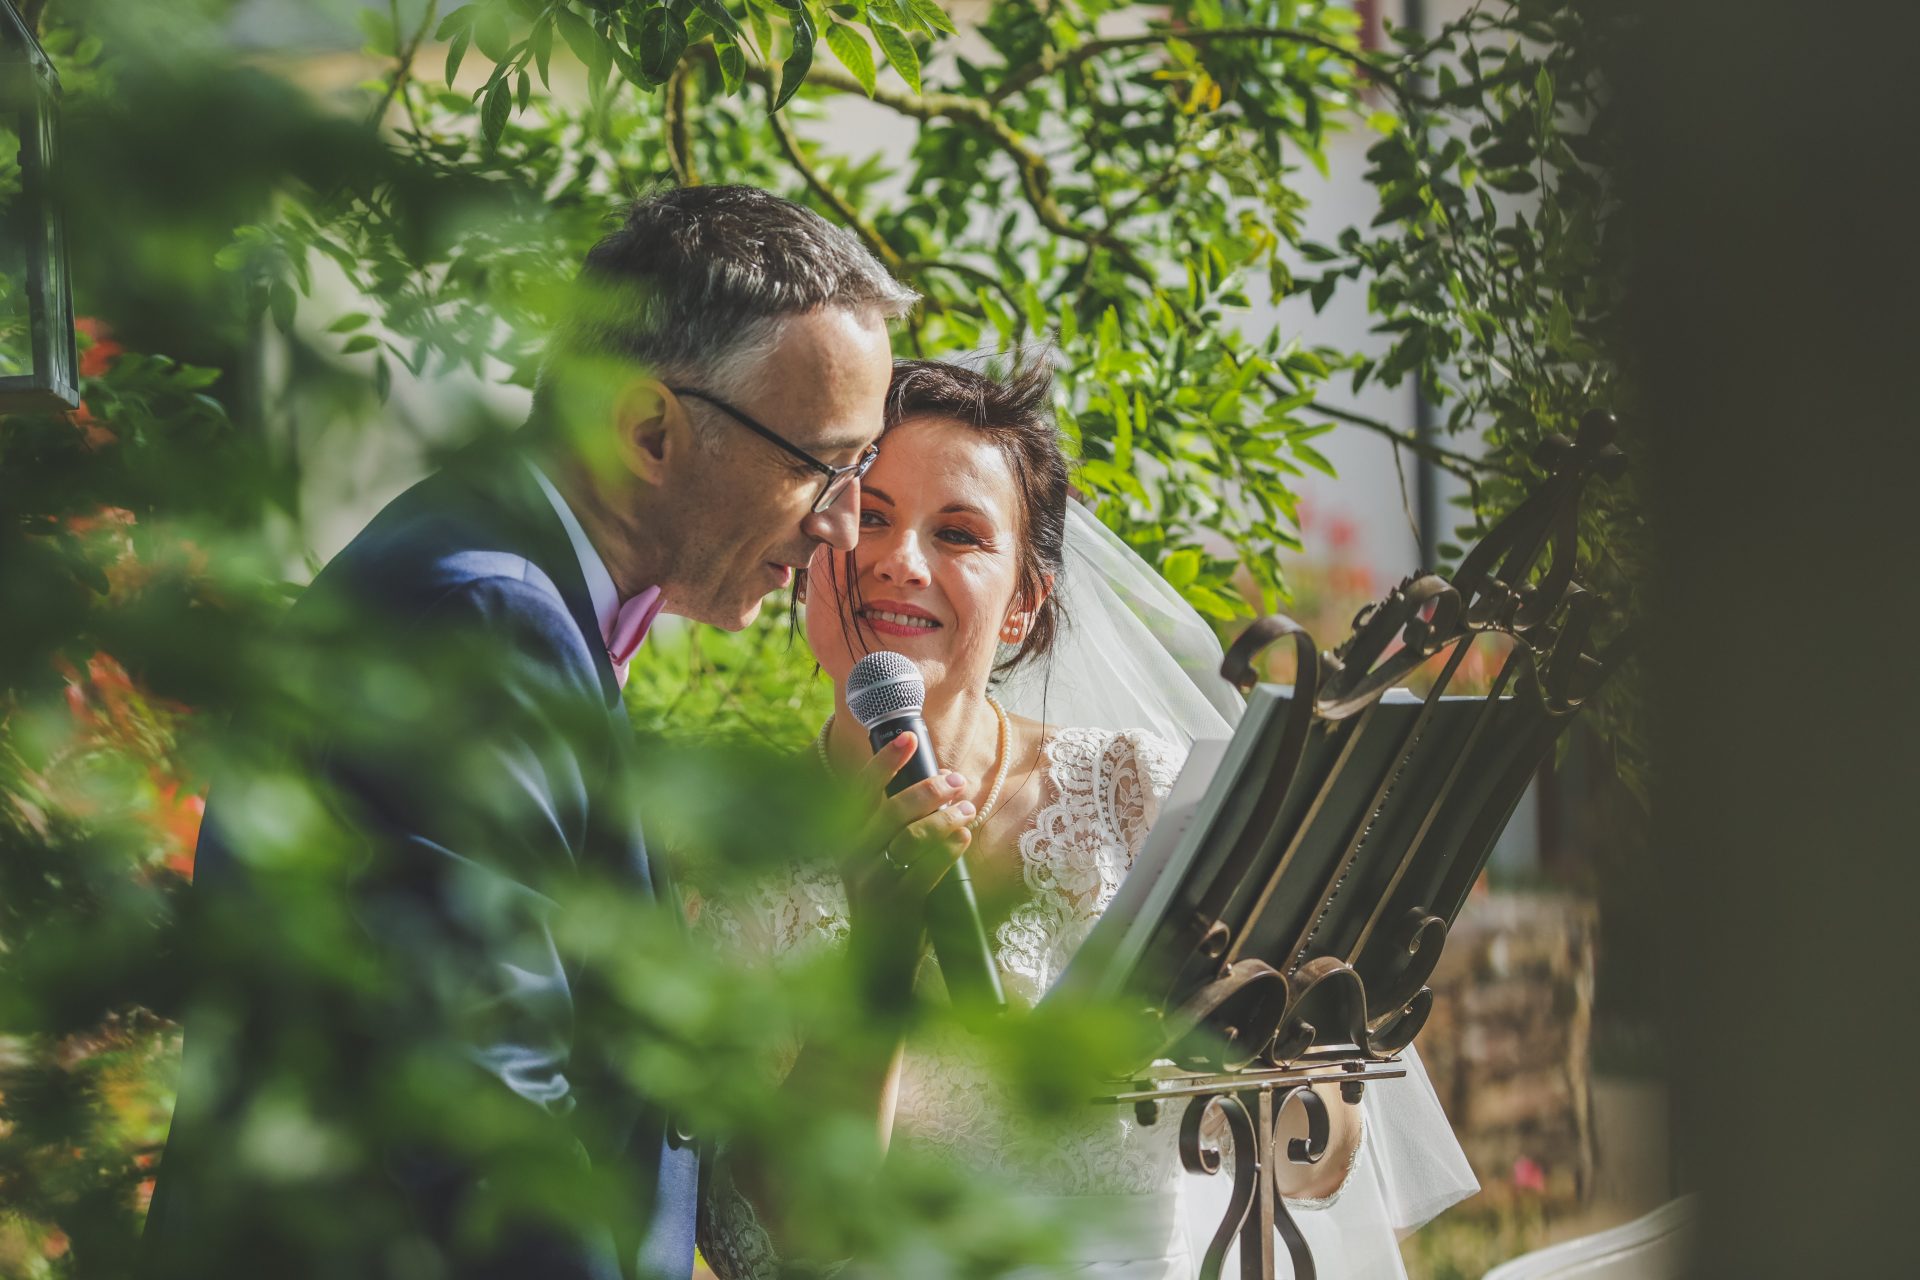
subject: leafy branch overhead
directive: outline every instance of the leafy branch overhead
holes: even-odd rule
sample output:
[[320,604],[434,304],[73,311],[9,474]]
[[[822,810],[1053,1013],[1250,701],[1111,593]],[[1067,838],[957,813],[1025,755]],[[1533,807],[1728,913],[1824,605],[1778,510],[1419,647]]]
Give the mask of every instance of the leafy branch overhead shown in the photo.
[[[933,0],[824,5],[802,0],[674,0],[673,4],[475,0],[394,36],[386,106],[404,104],[397,145],[426,164],[484,173],[526,196],[511,252],[528,270],[462,270],[462,250],[416,265],[417,283],[381,317],[408,363],[504,355],[526,382],[537,358],[538,302],[526,293],[536,255],[560,268],[582,245],[596,199],[668,181],[755,181],[787,191],[856,231],[927,299],[900,343],[927,355],[996,350],[1031,359],[1048,344],[1062,373],[1062,411],[1082,460],[1077,478],[1104,518],[1171,573],[1198,608],[1221,619],[1278,603],[1285,590],[1275,553],[1299,545],[1293,482],[1306,470],[1331,471],[1313,440],[1335,427],[1370,432],[1466,481],[1480,517],[1497,515],[1519,490],[1534,443],[1606,395],[1604,373],[1579,398],[1542,390],[1536,338],[1577,356],[1597,348],[1567,346],[1591,307],[1547,297],[1550,261],[1598,215],[1547,223],[1512,202],[1534,161],[1559,166],[1592,99],[1586,70],[1558,45],[1533,53],[1506,35],[1573,21],[1554,0],[1529,0],[1384,52],[1364,48],[1354,12],[1333,3],[1187,1],[1117,32],[1108,6],[1001,0],[964,41]],[[1303,240],[1301,168],[1325,169],[1331,131],[1373,129],[1378,216],[1326,246]],[[1319,309],[1345,283],[1365,290],[1390,347],[1371,358],[1250,323],[1251,309],[1299,294]],[[810,139],[823,103],[854,94],[902,117],[915,141],[903,173]],[[1412,376],[1432,403],[1450,402],[1457,445],[1351,409],[1343,393]],[[378,213],[346,206],[315,219],[313,230],[346,225],[369,251],[381,240]],[[413,74],[428,37],[446,46],[441,88]],[[1492,78],[1454,70],[1498,57]],[[1556,114],[1551,87],[1571,78]],[[556,89],[555,58],[573,64]],[[503,345],[493,319],[514,321]],[[1472,437],[1491,424],[1491,450]],[[486,77],[460,74],[478,58]]]

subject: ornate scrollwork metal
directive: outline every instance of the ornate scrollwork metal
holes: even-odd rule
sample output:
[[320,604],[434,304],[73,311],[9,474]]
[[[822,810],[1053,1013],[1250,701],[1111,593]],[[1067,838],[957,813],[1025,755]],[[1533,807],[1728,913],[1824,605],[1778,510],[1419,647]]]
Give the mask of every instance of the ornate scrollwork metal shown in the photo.
[[[1221,1148],[1206,1144],[1207,1117],[1217,1114],[1225,1124],[1233,1161],[1232,1187],[1228,1205],[1202,1257],[1200,1280],[1219,1280],[1227,1251],[1238,1234],[1242,1243],[1242,1274],[1273,1275],[1263,1244],[1268,1233],[1276,1233],[1287,1248],[1295,1280],[1314,1280],[1317,1271],[1309,1246],[1290,1214],[1277,1174],[1281,1164],[1312,1165],[1324,1158],[1331,1139],[1331,1117],[1326,1103],[1310,1084],[1298,1083],[1278,1088],[1259,1087],[1194,1096],[1183,1115],[1178,1147],[1183,1165],[1190,1172],[1209,1175],[1219,1174],[1225,1162]],[[1307,1136],[1282,1139],[1276,1122],[1289,1101],[1299,1101],[1307,1121]]]
[[1206,1146],[1202,1133],[1209,1113],[1218,1113],[1228,1126],[1234,1162],[1229,1206],[1203,1256],[1201,1276],[1210,1280],[1220,1275],[1225,1255],[1235,1235],[1241,1231],[1262,1187],[1258,1164],[1257,1138],[1254,1120],[1239,1097],[1229,1092],[1193,1098],[1183,1115],[1179,1146],[1182,1164],[1190,1172],[1209,1175],[1218,1174],[1224,1161],[1219,1147]]
[[[1579,497],[1589,478],[1618,476],[1626,461],[1613,442],[1615,423],[1605,412],[1584,417],[1576,437],[1550,436],[1535,452],[1548,478],[1469,552],[1450,578],[1430,572],[1415,573],[1357,616],[1351,633],[1337,649],[1320,654],[1305,629],[1281,616],[1258,618],[1230,646],[1221,674],[1243,690],[1257,682],[1256,659],[1273,643],[1290,639],[1296,659],[1292,707],[1273,754],[1270,785],[1195,918],[1173,981],[1168,1051],[1186,1065],[1232,1070],[1257,1062],[1284,1067],[1318,1044],[1347,1043],[1374,1060],[1392,1056],[1410,1043],[1429,1015],[1432,997],[1426,985],[1445,945],[1448,926],[1480,866],[1457,859],[1417,907],[1395,894],[1425,847],[1436,816],[1458,783],[1470,751],[1462,750],[1356,938],[1330,955],[1320,933],[1440,698],[1475,638],[1495,633],[1512,641],[1486,707],[1518,687],[1545,713],[1537,744],[1543,751],[1563,720],[1593,696],[1612,658],[1592,649],[1600,602],[1576,580]],[[1273,838],[1271,834],[1312,733],[1365,732],[1368,712],[1388,690],[1444,654],[1438,676],[1399,753],[1329,873],[1319,899],[1288,954],[1252,958],[1224,915],[1229,897]],[[1490,810],[1470,823],[1464,843],[1490,842],[1507,816]],[[1498,790],[1523,788],[1532,757],[1522,750]],[[1284,856],[1243,921],[1258,918],[1287,864]],[[1491,715],[1476,722],[1466,747],[1479,743]]]

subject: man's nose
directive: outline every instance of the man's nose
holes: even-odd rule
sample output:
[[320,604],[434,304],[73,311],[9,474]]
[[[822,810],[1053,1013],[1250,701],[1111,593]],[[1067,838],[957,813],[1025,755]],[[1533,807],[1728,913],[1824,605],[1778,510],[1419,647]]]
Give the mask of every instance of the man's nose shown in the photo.
[[801,528],[809,538],[839,551],[853,550],[859,540],[860,485],[856,480],[844,491],[826,511],[810,513],[803,521]]

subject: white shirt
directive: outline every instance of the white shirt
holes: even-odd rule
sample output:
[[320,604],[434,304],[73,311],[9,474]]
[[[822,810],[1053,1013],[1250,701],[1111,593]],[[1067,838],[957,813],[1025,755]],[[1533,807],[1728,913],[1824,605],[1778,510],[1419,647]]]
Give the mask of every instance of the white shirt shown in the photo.
[[[564,527],[579,563],[605,647],[610,650],[621,603],[616,585],[602,558],[593,546],[567,502],[543,470],[528,458],[527,465]],[[615,663],[615,672],[623,686],[626,678],[626,663]]]

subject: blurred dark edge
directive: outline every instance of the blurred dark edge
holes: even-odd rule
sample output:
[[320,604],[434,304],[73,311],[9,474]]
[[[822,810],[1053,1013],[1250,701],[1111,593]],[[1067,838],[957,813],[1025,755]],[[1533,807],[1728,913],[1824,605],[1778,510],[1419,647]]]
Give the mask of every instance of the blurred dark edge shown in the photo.
[[1704,1276],[1914,1275],[1909,1181],[1920,1125],[1907,1075],[1915,1041],[1909,978],[1920,933],[1920,867],[1912,813],[1920,778],[1914,650],[1920,611],[1900,576],[1915,562],[1914,422],[1920,399],[1919,255],[1913,205],[1915,8],[1885,2],[1826,9],[1772,0],[1743,4],[1639,0],[1636,31],[1618,51],[1617,89],[1632,137],[1626,189],[1635,261],[1630,347],[1644,374],[1644,433],[1657,529],[1650,699],[1656,718],[1656,853],[1670,884],[1677,1141],[1682,1184],[1706,1193]]

